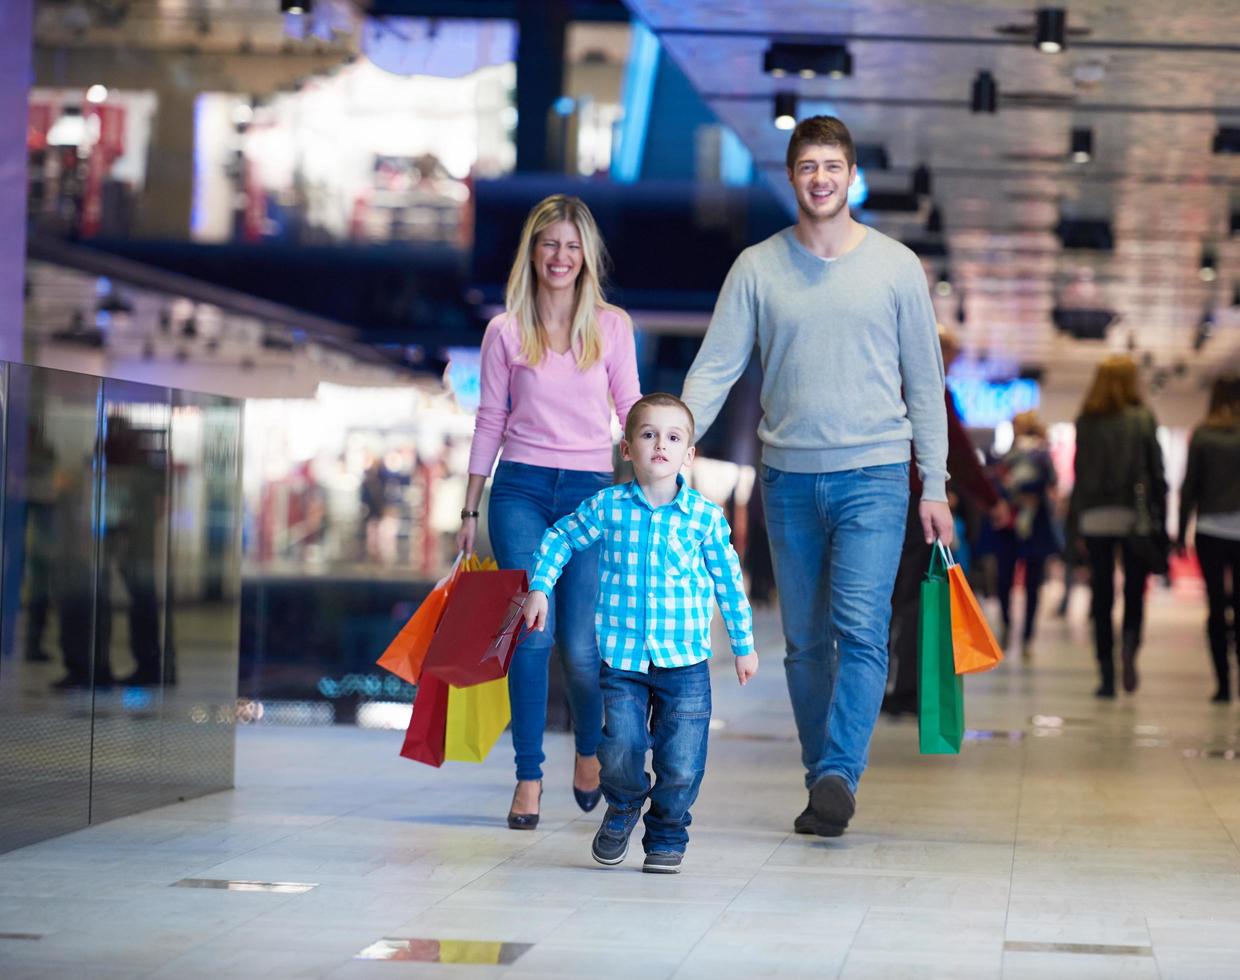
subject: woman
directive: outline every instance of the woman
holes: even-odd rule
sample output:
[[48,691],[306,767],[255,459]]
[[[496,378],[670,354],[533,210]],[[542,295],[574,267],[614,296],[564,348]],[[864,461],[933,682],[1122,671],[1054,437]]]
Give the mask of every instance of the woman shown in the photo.
[[1031,657],[1040,589],[1043,583],[1046,558],[1058,552],[1059,547],[1052,519],[1053,498],[1056,485],[1056,473],[1047,447],[1046,430],[1037,412],[1028,410],[1012,418],[1014,439],[1012,447],[1001,460],[998,468],[1003,492],[1011,513],[1010,526],[999,528],[995,534],[998,572],[997,587],[1003,622],[1003,647],[1007,648],[1011,630],[1010,599],[1017,563],[1023,560],[1026,598],[1022,636],[1022,657]]
[[[546,528],[612,482],[612,402],[622,427],[630,407],[640,397],[632,326],[625,312],[605,301],[602,289],[605,253],[593,216],[579,199],[556,194],[539,203],[527,218],[507,286],[505,311],[488,324],[481,348],[481,394],[470,458],[468,488],[457,545],[472,551],[484,485],[502,445],[503,455],[495,474],[489,505],[489,537],[499,566],[532,572],[537,549]],[[512,829],[532,829],[538,826],[551,642],[554,637],[562,658],[576,740],[574,794],[583,811],[594,809],[601,795],[597,749],[601,737],[602,709],[594,619],[598,585],[597,547],[573,555],[551,597],[546,631],[528,635],[512,658],[509,680],[517,784],[507,822]]]
[[[1217,703],[1229,703],[1232,697],[1227,644],[1238,645],[1237,632],[1240,627],[1240,375],[1221,376],[1214,384],[1207,417],[1191,438],[1184,481],[1181,487],[1178,550],[1185,550],[1189,517],[1196,511],[1195,545],[1207,591],[1208,607],[1207,633],[1217,681],[1217,691],[1212,700]],[[1228,626],[1227,609],[1232,607],[1232,623]],[[1230,594],[1225,580],[1230,571]]]
[[1157,422],[1140,397],[1135,361],[1124,354],[1107,357],[1098,368],[1076,424],[1075,482],[1069,514],[1069,536],[1086,553],[1091,571],[1092,611],[1100,682],[1096,697],[1115,698],[1112,609],[1114,601],[1114,567],[1117,550],[1121,557],[1124,577],[1124,606],[1121,645],[1122,684],[1127,693],[1138,689],[1136,661],[1142,634],[1146,577],[1151,570],[1146,550],[1134,535],[1142,518],[1149,517],[1155,529],[1165,525],[1166,489],[1161,452],[1156,437]]

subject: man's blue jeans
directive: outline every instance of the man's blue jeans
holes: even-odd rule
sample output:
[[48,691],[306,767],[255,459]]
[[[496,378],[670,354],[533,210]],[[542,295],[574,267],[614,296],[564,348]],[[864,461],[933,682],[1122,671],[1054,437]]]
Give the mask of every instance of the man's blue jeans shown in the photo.
[[809,786],[828,773],[842,776],[854,792],[864,769],[887,680],[887,650],[891,596],[904,538],[909,487],[907,462],[828,473],[802,474],[761,466],[763,500],[786,643],[786,676]]
[[[561,654],[578,754],[591,757],[597,753],[602,723],[602,706],[599,684],[600,656],[594,627],[598,588],[598,545],[572,555],[548,600],[546,631],[527,634],[514,653],[509,672],[512,739],[518,780],[542,779],[543,739],[547,709],[549,660],[553,637]],[[496,559],[502,569],[524,569],[531,577],[542,536],[552,523],[574,511],[582,501],[613,483],[611,472],[574,471],[501,461],[495,473],[489,504],[489,532]]]
[[[605,707],[604,737],[599,750],[603,790],[609,806],[635,818],[648,795],[651,803],[645,817],[644,851],[683,854],[687,845],[691,806],[697,797],[705,767],[711,709],[711,690],[708,660],[691,666],[666,668],[651,666],[648,673],[617,670],[603,663],[600,677]],[[645,768],[646,750],[653,749],[654,786]]]

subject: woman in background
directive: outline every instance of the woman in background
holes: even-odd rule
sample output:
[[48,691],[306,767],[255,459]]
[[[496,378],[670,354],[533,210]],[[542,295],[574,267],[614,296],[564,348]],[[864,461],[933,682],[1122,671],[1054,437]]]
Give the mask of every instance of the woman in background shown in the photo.
[[1143,506],[1156,529],[1165,526],[1166,488],[1161,451],[1156,438],[1157,421],[1141,397],[1135,361],[1126,355],[1113,355],[1100,363],[1076,423],[1075,481],[1069,513],[1069,538],[1083,548],[1091,568],[1092,614],[1100,683],[1095,693],[1100,698],[1115,698],[1113,601],[1116,554],[1122,563],[1124,604],[1121,639],[1122,684],[1125,692],[1134,692],[1138,685],[1136,661],[1142,638],[1146,579],[1152,569],[1133,533],[1138,530],[1138,510]]
[[1057,477],[1048,447],[1045,426],[1036,411],[1026,411],[1012,418],[1014,439],[1012,447],[999,462],[998,473],[1002,491],[1011,511],[1010,525],[996,530],[997,590],[1003,621],[1002,644],[1006,651],[1009,644],[1011,628],[1010,598],[1018,562],[1024,562],[1025,604],[1021,651],[1023,657],[1031,657],[1038,604],[1047,558],[1060,550],[1052,518]]
[[1176,550],[1185,551],[1189,519],[1196,512],[1195,542],[1208,599],[1207,634],[1218,688],[1212,700],[1217,703],[1231,702],[1232,692],[1228,654],[1229,645],[1237,647],[1237,630],[1240,626],[1240,375],[1232,374],[1218,378],[1213,386],[1207,417],[1192,435],[1180,498],[1179,533]]

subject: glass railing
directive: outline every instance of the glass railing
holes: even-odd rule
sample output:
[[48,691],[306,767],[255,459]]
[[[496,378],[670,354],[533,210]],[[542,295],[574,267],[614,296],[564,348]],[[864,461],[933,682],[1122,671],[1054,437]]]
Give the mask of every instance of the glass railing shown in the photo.
[[0,364],[0,407],[3,437],[3,553],[0,584],[0,852],[108,819],[232,786],[241,584],[240,566],[242,406],[235,399],[11,363]]

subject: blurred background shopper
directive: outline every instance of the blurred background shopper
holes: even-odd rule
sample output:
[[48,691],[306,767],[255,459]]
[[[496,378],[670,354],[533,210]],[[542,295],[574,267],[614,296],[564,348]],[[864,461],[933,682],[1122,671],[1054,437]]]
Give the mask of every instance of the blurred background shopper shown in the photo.
[[1217,683],[1213,702],[1226,703],[1233,697],[1228,651],[1237,652],[1237,629],[1240,624],[1240,375],[1232,374],[1218,378],[1213,385],[1207,416],[1192,435],[1184,480],[1181,488],[1178,549],[1185,550],[1189,520],[1196,513],[1195,545],[1205,584],[1208,603],[1207,635]]
[[1166,489],[1161,451],[1156,438],[1157,422],[1140,395],[1136,363],[1126,355],[1113,355],[1100,363],[1077,420],[1075,479],[1069,516],[1069,535],[1087,555],[1091,572],[1092,605],[1095,647],[1100,680],[1095,696],[1108,699],[1115,696],[1113,603],[1116,554],[1122,564],[1124,601],[1121,640],[1122,686],[1127,693],[1138,689],[1136,660],[1142,638],[1146,579],[1159,565],[1150,531],[1165,527]]
[[1023,563],[1025,603],[1021,645],[1022,657],[1031,656],[1040,591],[1044,580],[1046,560],[1061,549],[1052,518],[1053,498],[1057,479],[1047,442],[1046,427],[1036,411],[1018,413],[1012,420],[1014,438],[1013,445],[998,464],[1000,483],[1011,512],[1010,523],[996,528],[997,591],[1002,617],[1002,645],[1006,650],[1009,645],[1012,619],[1010,601],[1018,563]]

